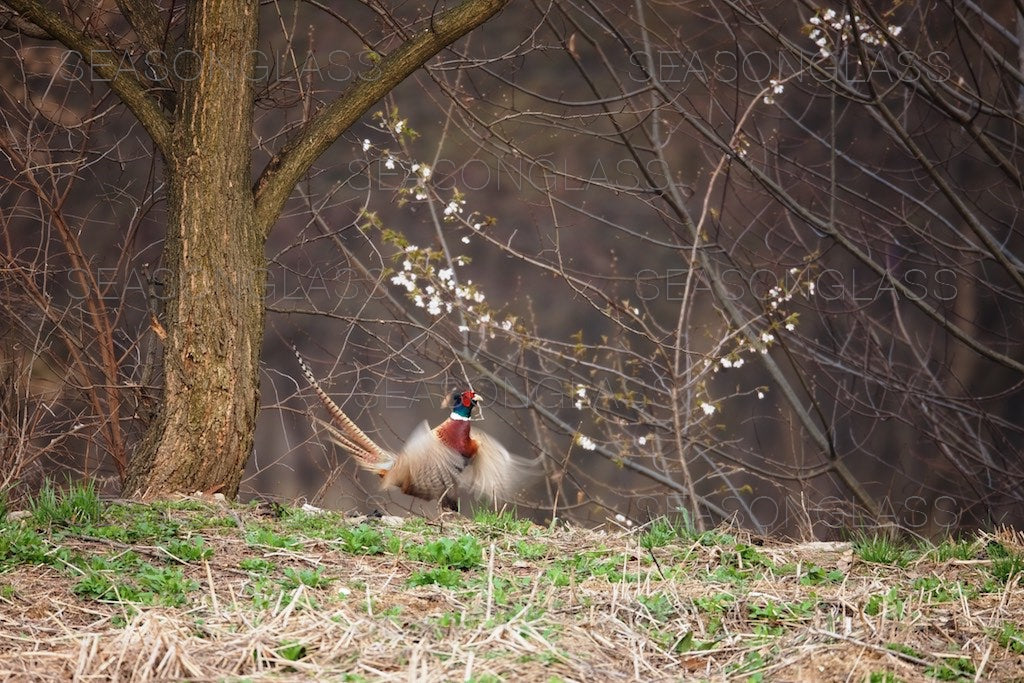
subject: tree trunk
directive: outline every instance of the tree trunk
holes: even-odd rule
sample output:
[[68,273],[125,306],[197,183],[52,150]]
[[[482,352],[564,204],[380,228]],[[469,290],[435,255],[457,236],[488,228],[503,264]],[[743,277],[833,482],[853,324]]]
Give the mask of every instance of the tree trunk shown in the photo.
[[131,496],[163,495],[172,492],[219,491],[232,498],[237,492],[243,469],[253,447],[253,435],[258,405],[259,361],[264,315],[264,233],[256,225],[250,173],[250,158],[253,99],[253,71],[258,25],[258,4],[250,1],[190,2],[184,51],[174,63],[182,82],[167,161],[168,193],[168,226],[163,265],[168,276],[164,326],[166,333],[163,364],[164,402],[130,464],[124,491]]

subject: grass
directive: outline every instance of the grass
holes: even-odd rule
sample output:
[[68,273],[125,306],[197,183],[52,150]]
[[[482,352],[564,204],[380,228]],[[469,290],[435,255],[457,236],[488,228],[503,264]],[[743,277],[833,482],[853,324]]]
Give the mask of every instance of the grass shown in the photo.
[[12,678],[258,679],[547,681],[665,679],[922,681],[1011,680],[1024,675],[1024,593],[1021,537],[1009,531],[915,547],[887,537],[860,536],[848,544],[757,544],[734,528],[699,531],[684,519],[658,519],[632,531],[592,531],[562,526],[539,527],[508,512],[481,512],[472,520],[449,514],[438,520],[371,520],[281,508],[270,518],[244,506],[229,508],[192,499],[151,504],[102,503],[88,485],[44,488],[21,518],[0,521],[0,672]]
[[871,535],[862,533],[855,536],[853,543],[853,551],[863,562],[904,567],[921,554],[919,550],[912,548],[905,542],[888,534],[877,534]]

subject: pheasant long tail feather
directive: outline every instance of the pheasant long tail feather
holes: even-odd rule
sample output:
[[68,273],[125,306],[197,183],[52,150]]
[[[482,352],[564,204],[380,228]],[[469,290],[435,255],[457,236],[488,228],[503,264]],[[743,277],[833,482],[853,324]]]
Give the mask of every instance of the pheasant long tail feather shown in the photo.
[[297,349],[293,346],[293,350],[305,377],[327,411],[333,424],[329,424],[318,420],[337,443],[348,451],[366,468],[380,472],[390,470],[394,464],[395,457],[380,447],[359,428],[324,391]]
[[330,422],[313,416],[314,422],[326,431],[331,441],[356,458],[360,465],[366,468],[371,469],[381,474],[390,470],[393,464],[393,458],[388,454],[388,460],[381,463],[377,462],[379,458],[378,454],[368,451],[351,440]]

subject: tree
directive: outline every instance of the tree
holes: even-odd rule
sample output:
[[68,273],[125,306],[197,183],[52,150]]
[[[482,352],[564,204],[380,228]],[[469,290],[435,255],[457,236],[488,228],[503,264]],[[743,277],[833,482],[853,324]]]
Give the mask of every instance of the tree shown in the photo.
[[[258,403],[259,360],[264,320],[265,242],[296,182],[333,141],[375,103],[425,61],[494,15],[509,0],[469,0],[421,19],[421,27],[313,115],[274,156],[253,187],[251,147],[259,5],[248,0],[187,3],[179,41],[167,29],[177,22],[177,6],[160,12],[153,4],[131,0],[118,2],[123,19],[135,34],[135,44],[126,47],[109,43],[87,15],[61,14],[34,0],[12,0],[5,4],[18,14],[10,19],[31,36],[52,38],[77,52],[142,124],[163,159],[167,190],[167,225],[163,261],[168,277],[164,320],[153,322],[165,337],[162,363],[163,401],[142,442],[126,468],[125,489],[130,495],[158,495],[176,491],[220,491],[234,497],[251,450]],[[132,52],[148,54],[150,70],[145,73],[124,66]]]

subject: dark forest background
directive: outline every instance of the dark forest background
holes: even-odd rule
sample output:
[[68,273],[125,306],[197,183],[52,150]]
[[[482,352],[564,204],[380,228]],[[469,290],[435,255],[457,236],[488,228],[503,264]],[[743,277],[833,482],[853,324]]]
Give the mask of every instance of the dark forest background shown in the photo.
[[[470,386],[487,398],[481,425],[518,454],[543,457],[543,468],[516,501],[525,515],[566,517],[585,524],[636,523],[681,510],[702,526],[729,519],[761,532],[830,537],[850,528],[892,525],[925,536],[1024,520],[1024,236],[1020,224],[1024,122],[1024,8],[1019,2],[849,3],[515,1],[398,86],[334,143],[298,184],[268,238],[259,418],[241,496],[295,499],[344,510],[421,509],[400,494],[385,493],[313,427],[311,413],[324,417],[299,372],[289,345],[296,344],[338,403],[377,440],[396,447],[422,419],[443,420],[438,401],[452,387]],[[166,215],[164,166],[145,130],[80,55],[33,31],[7,10],[0,34],[0,392],[2,484],[16,495],[66,471],[101,479],[112,493],[159,402]],[[374,66],[408,27],[428,25],[432,4],[267,2],[261,5],[252,165],[260,170],[318,107]],[[113,3],[72,3],[71,16],[110,45],[112,59],[137,74],[176,67],[170,47],[160,61],[133,47],[134,35]],[[159,2],[166,47],[179,32],[183,2]]]

